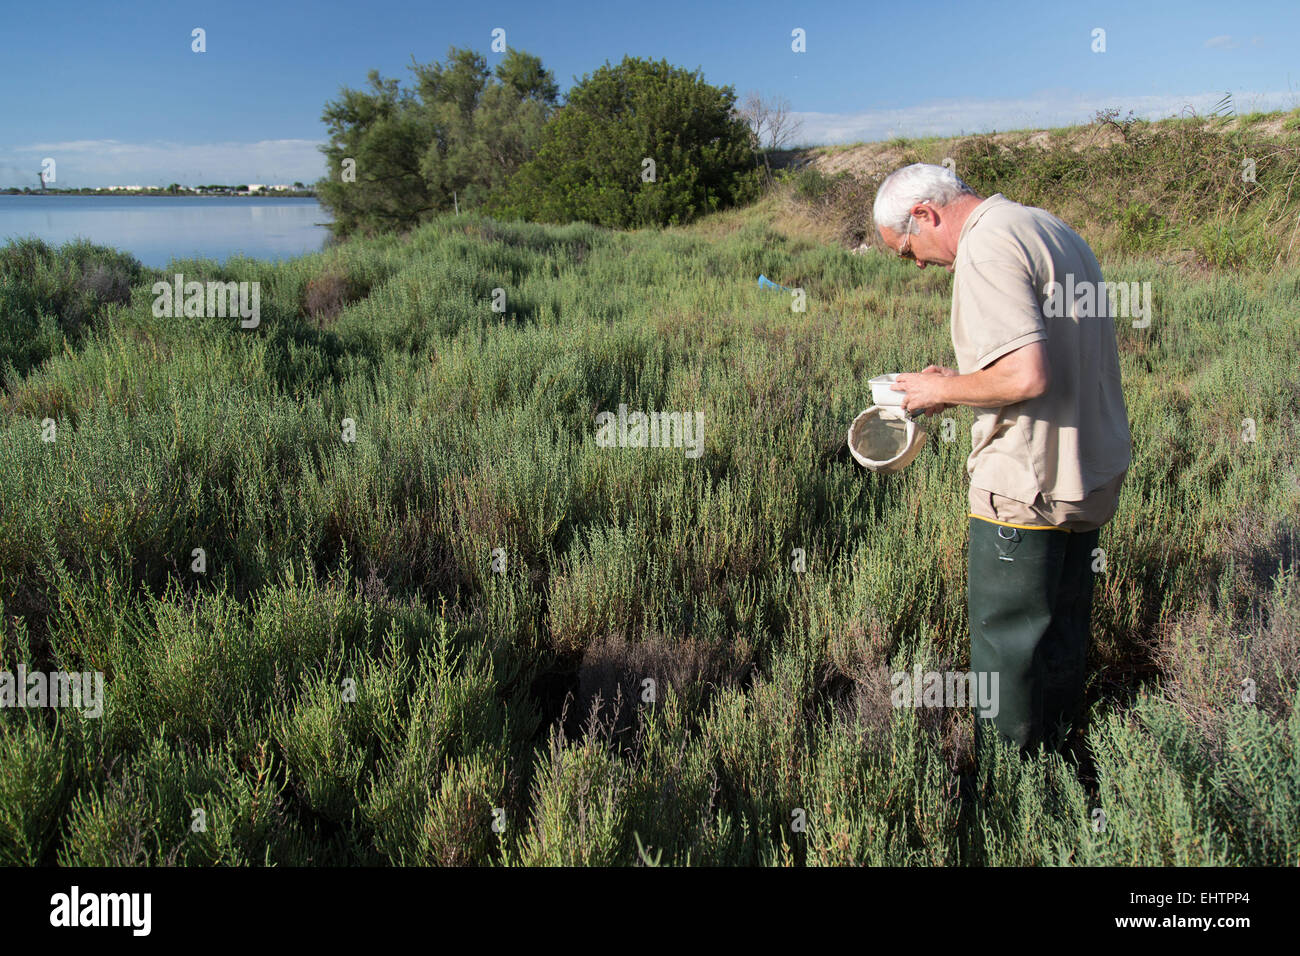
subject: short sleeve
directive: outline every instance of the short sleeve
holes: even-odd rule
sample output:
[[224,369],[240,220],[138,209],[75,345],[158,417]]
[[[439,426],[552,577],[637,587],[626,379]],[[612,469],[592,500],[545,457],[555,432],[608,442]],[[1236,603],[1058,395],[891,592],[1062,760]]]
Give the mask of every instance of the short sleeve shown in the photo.
[[1014,243],[985,243],[954,271],[954,300],[960,302],[961,330],[966,354],[973,356],[973,369],[983,369],[1004,355],[1026,345],[1047,339],[1038,290],[1030,267]]

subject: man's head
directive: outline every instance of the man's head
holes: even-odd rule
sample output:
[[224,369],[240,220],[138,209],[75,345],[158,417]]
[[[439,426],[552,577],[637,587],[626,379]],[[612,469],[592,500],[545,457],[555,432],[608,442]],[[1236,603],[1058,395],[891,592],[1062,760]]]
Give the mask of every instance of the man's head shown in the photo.
[[873,213],[875,223],[885,244],[905,258],[912,259],[921,269],[930,264],[943,265],[951,272],[956,255],[958,237],[969,213],[983,200],[947,167],[917,163],[896,170],[882,182],[877,192]]

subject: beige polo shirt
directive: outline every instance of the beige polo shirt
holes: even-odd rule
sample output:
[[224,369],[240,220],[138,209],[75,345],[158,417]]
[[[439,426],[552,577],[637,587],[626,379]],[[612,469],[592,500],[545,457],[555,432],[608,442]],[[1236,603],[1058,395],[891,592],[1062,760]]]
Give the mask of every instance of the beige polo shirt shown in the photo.
[[[997,193],[981,202],[970,214],[960,233],[954,267],[951,331],[959,372],[967,374],[984,368],[1011,351],[1034,342],[1046,342],[1050,366],[1050,384],[1044,395],[997,409],[977,409],[967,470],[972,486],[1031,505],[1048,500],[1074,502],[1109,484],[1129,468],[1131,447],[1126,406],[1122,395],[1116,336],[1098,262],[1086,242],[1060,219],[1045,210],[1018,204]],[[1081,297],[1086,284],[1093,284],[1090,299]],[[1053,301],[1053,283],[1061,284]]]

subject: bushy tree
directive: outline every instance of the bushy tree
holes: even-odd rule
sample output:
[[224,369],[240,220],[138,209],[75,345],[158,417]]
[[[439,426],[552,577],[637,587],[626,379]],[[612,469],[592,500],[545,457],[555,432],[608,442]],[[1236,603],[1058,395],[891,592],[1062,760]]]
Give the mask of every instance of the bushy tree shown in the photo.
[[420,158],[427,144],[430,131],[412,93],[401,89],[396,79],[384,79],[373,69],[368,75],[368,90],[343,89],[339,98],[326,104],[322,117],[330,132],[330,142],[321,148],[327,159],[328,175],[316,185],[320,202],[333,213],[335,234],[410,228],[434,208],[434,201],[420,172]]
[[[411,64],[416,86],[409,91],[371,71],[368,91],[343,90],[339,98],[327,104],[323,116],[332,139],[324,148],[330,174],[316,187],[321,202],[335,214],[334,231],[339,234],[407,229],[458,202],[462,207],[481,204],[491,190],[498,188],[536,151],[543,128],[555,105],[559,87],[537,57],[510,48],[493,72],[488,70],[481,54],[452,47],[445,63]],[[355,182],[343,181],[343,159],[355,159]]]
[[478,205],[506,182],[537,150],[544,126],[554,109],[559,87],[537,57],[510,49],[492,74],[488,72],[483,58],[474,52],[453,50],[447,66],[416,67],[421,100],[430,114],[434,136],[421,161],[421,170],[443,209],[453,204],[453,195],[461,204]]
[[759,180],[751,158],[749,126],[735,111],[733,88],[710,86],[699,75],[667,64],[627,56],[616,67],[608,64],[583,78],[569,93],[566,103],[545,127],[536,156],[524,164],[506,188],[489,199],[489,209],[497,214],[557,222],[583,220],[615,227],[682,223],[704,213],[754,198]]

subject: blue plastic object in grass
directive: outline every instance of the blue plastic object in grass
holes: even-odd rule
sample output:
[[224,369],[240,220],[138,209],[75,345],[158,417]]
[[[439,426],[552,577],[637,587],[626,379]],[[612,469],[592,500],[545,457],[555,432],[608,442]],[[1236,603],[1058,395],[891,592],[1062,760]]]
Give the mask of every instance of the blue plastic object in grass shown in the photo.
[[776,283],[769,279],[761,273],[758,279],[758,284],[760,288],[768,288],[786,291],[791,291],[791,289],[782,285]]

